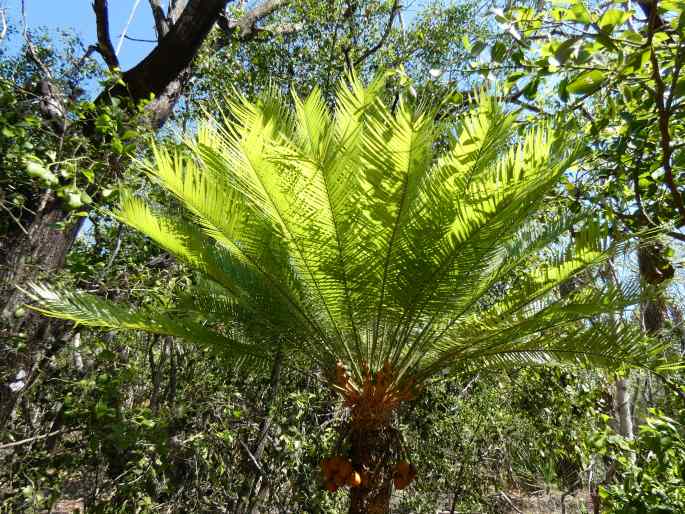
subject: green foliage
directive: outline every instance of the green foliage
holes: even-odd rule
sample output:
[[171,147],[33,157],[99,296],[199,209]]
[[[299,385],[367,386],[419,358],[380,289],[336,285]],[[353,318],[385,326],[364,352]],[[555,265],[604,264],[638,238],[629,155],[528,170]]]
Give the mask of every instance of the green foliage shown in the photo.
[[640,514],[645,513],[664,514],[682,512],[685,508],[685,434],[682,423],[670,418],[653,409],[639,429],[635,440],[629,440],[617,435],[609,428],[595,439],[594,443],[604,455],[610,457],[616,466],[617,484],[601,488],[601,496],[606,507],[606,512],[612,514]]
[[[682,205],[683,160],[681,155],[684,133],[681,71],[685,58],[683,39],[683,6],[676,2],[661,2],[653,9],[645,4],[627,4],[621,1],[597,4],[575,0],[567,2],[553,2],[551,8],[517,7],[497,15],[499,25],[512,45],[506,62],[493,58],[490,64],[474,64],[482,74],[496,74],[504,79],[512,97],[521,98],[521,92],[528,102],[516,101],[529,112],[556,119],[570,131],[583,134],[588,152],[572,182],[568,197],[569,204],[603,204],[601,216],[618,232],[623,230],[638,231],[646,226],[656,227],[669,222],[680,228],[685,218]],[[653,11],[654,17],[644,16]]]
[[[246,362],[262,363],[276,346],[284,343],[294,363],[305,357],[330,370],[342,358],[359,377],[364,361],[379,369],[386,360],[399,371],[400,381],[423,380],[442,369],[467,366],[501,366],[563,362],[608,364],[619,361],[648,366],[658,355],[658,346],[647,353],[635,331],[613,323],[583,324],[582,320],[607,313],[635,300],[628,291],[579,289],[567,295],[553,294],[560,285],[606,257],[597,228],[576,238],[576,246],[528,271],[522,267],[546,252],[548,256],[573,221],[567,218],[543,227],[530,221],[572,159],[552,132],[532,128],[512,147],[514,119],[484,95],[477,110],[462,119],[447,150],[435,155],[433,143],[440,130],[430,111],[415,111],[402,100],[394,113],[380,100],[381,80],[365,88],[356,80],[340,89],[335,113],[330,113],[317,90],[304,100],[296,98],[294,111],[275,93],[257,102],[237,101],[222,122],[203,123],[184,153],[155,148],[155,160],[147,166],[151,176],[181,202],[187,213],[185,219],[133,196],[124,196],[117,218],[140,231],[199,273],[191,293],[168,312],[132,311],[91,295],[55,292],[37,285],[32,290],[42,312],[92,326],[141,330],[188,339]],[[502,294],[498,301],[484,309],[484,300],[495,287]],[[516,271],[516,287],[505,287]]]
[[148,134],[141,122],[145,104],[134,106],[116,99],[107,104],[88,100],[82,88],[100,78],[103,88],[119,81],[119,76],[103,73],[91,62],[78,62],[77,54],[85,50],[78,39],[65,32],[58,43],[52,44],[45,34],[33,34],[33,47],[45,70],[51,74],[50,81],[45,80],[43,69],[30,56],[25,46],[16,56],[4,55],[0,65],[0,194],[0,207],[5,215],[0,220],[0,233],[8,235],[10,241],[29,230],[31,222],[44,204],[48,194],[54,192],[62,209],[71,215],[60,222],[57,229],[89,214],[95,200],[103,207],[116,198],[113,169],[121,172]]
[[[388,350],[406,369],[404,377],[426,379],[422,395],[398,411],[404,443],[422,478],[395,497],[398,512],[458,511],[503,512],[499,492],[589,488],[587,468],[596,482],[615,460],[619,468],[601,494],[612,512],[683,511],[682,426],[655,413],[633,443],[608,432],[588,445],[586,435],[597,430],[598,413],[614,414],[607,381],[592,372],[518,366],[533,363],[657,364],[662,356],[648,355],[634,319],[617,329],[607,313],[638,298],[635,286],[613,292],[592,270],[606,256],[595,236],[623,239],[626,230],[640,232],[639,205],[654,222],[678,220],[662,170],[654,81],[643,18],[622,3],[591,5],[574,2],[540,10],[520,8],[494,13],[494,24],[475,5],[434,3],[394,21],[382,46],[359,65],[363,78],[389,67],[388,81],[363,102],[343,88],[344,99],[331,111],[339,76],[383,37],[393,2],[326,3],[303,0],[262,20],[255,41],[226,40],[215,30],[193,67],[194,74],[175,122],[192,129],[186,141],[159,144],[147,169],[157,184],[141,183],[137,171],[124,165],[131,156],[149,157],[147,132],[139,127],[140,106],[89,103],[77,86],[100,79],[111,86],[119,77],[103,75],[89,59],[75,67],[85,48],[69,35],[60,45],[32,34],[40,58],[49,66],[68,107],[70,128],[63,139],[37,111],[29,86],[43,75],[26,53],[0,54],[0,179],[0,235],[20,233],[44,193],[57,190],[59,206],[92,222],[69,254],[67,271],[49,278],[55,290],[88,290],[98,297],[65,294],[57,308],[97,327],[64,333],[65,349],[50,358],[45,372],[27,391],[0,444],[62,429],[61,434],[0,451],[0,509],[16,512],[43,512],[61,498],[85,498],[88,512],[238,512],[239,495],[267,483],[258,511],[344,512],[345,497],[322,492],[318,460],[336,451],[345,415],[318,370],[337,361],[381,363]],[[651,43],[673,101],[670,122],[675,180],[682,180],[682,81],[674,70],[681,54],[680,6],[662,0],[659,11],[671,27],[668,39],[654,33]],[[502,106],[483,98],[475,111],[467,93],[452,93],[482,79],[502,78]],[[635,390],[637,417],[655,403],[675,420],[680,399],[667,397],[651,381],[649,391]],[[279,344],[288,349],[281,392],[268,403],[269,367]],[[223,96],[227,82],[255,102],[237,101],[224,120],[211,99]],[[258,472],[249,455],[268,415],[271,422]],[[522,180],[499,180],[498,171],[524,161]],[[574,165],[565,169],[565,142],[585,147]],[[449,251],[458,257],[439,281],[430,278]],[[269,88],[295,90],[303,99],[268,98]],[[139,233],[98,210],[119,202],[118,214]],[[119,198],[111,167],[134,193]],[[160,335],[97,329],[104,321],[113,328],[145,328]],[[651,347],[672,352],[682,342],[674,337]],[[198,124],[199,108],[212,110],[218,119]],[[2,351],[22,352],[22,341],[5,341]],[[328,222],[340,220],[342,252]],[[360,279],[343,295],[345,277],[358,274]],[[681,330],[675,307],[666,327]],[[661,267],[680,254],[666,250]],[[507,185],[502,196],[493,195],[493,185]],[[400,201],[402,186],[416,202]],[[504,362],[490,354],[509,350]],[[355,129],[341,130],[346,115]],[[527,130],[526,112],[538,128]],[[291,23],[295,33],[276,33]],[[13,246],[3,237],[0,251]]]
[[[467,56],[456,34],[485,37],[489,30],[485,21],[477,16],[478,5],[474,3],[433,0],[410,6],[383,0],[366,0],[351,2],[321,2],[317,0],[294,0],[262,22],[263,29],[256,36],[253,44],[247,44],[238,37],[228,37],[219,31],[212,33],[198,60],[198,72],[189,95],[187,115],[192,119],[203,116],[206,109],[215,109],[214,98],[225,93],[225,85],[229,84],[250,98],[258,97],[269,86],[283,92],[294,91],[303,96],[318,87],[326,99],[332,102],[339,82],[353,65],[363,77],[370,79],[378,70],[403,68],[415,80],[418,88],[422,88],[430,79],[430,70],[443,68]],[[229,16],[239,18],[243,8],[229,4]],[[448,80],[457,80],[459,76],[451,75]]]

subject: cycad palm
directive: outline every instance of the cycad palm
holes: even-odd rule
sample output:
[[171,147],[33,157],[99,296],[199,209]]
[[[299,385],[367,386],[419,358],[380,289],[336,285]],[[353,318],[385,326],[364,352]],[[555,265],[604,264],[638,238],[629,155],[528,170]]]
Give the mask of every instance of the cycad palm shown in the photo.
[[[193,288],[170,312],[132,311],[87,294],[54,292],[40,285],[32,288],[42,312],[92,326],[142,330],[185,338],[251,364],[267,363],[278,346],[292,361],[315,363],[352,409],[351,463],[366,475],[364,485],[353,490],[352,512],[387,509],[392,474],[386,458],[393,445],[391,413],[404,400],[414,397],[428,378],[445,369],[563,362],[646,362],[637,336],[611,324],[587,322],[627,301],[619,292],[582,288],[562,297],[557,286],[605,257],[595,236],[578,236],[573,250],[531,271],[523,267],[544,250],[556,250],[572,219],[543,225],[530,220],[568,165],[568,154],[553,134],[540,127],[515,137],[513,118],[487,97],[480,98],[478,108],[449,131],[437,126],[431,111],[416,112],[400,101],[394,113],[380,100],[381,79],[365,88],[355,79],[339,90],[334,114],[316,90],[305,101],[295,98],[293,111],[277,94],[253,103],[243,100],[232,105],[227,118],[202,124],[183,153],[157,149],[148,173],[165,189],[174,194],[186,210],[182,216],[134,196],[124,196],[117,216],[198,272]],[[447,150],[436,151],[438,131],[451,141]],[[515,287],[502,287],[514,273],[518,276]]]

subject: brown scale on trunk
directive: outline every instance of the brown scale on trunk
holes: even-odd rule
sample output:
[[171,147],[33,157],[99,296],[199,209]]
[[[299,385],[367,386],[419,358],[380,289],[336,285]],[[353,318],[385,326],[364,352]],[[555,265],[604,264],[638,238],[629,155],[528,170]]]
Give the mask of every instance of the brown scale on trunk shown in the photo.
[[350,487],[350,514],[386,514],[389,510],[393,483],[406,487],[416,474],[398,479],[398,465],[392,466],[401,452],[401,437],[397,430],[392,427],[392,416],[401,403],[415,398],[418,390],[413,380],[399,381],[396,372],[387,361],[381,370],[373,372],[366,363],[362,365],[361,382],[355,382],[342,362],[337,362],[333,388],[342,396],[344,404],[350,409],[351,417],[347,439],[350,448],[349,457],[350,469],[359,474],[362,483]]
[[411,400],[416,397],[417,388],[411,379],[401,384],[396,380],[396,374],[387,360],[382,369],[373,373],[366,364],[362,364],[362,380],[361,385],[352,380],[345,365],[339,361],[336,366],[336,375],[334,388],[343,398],[343,403],[351,409],[353,427],[371,430],[388,426],[393,412],[398,408],[401,402]]

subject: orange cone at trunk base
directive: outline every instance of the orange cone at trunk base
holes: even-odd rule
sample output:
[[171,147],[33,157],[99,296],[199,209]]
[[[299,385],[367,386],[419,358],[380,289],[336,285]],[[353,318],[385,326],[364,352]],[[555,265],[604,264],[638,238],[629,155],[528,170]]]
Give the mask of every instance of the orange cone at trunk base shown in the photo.
[[324,459],[319,463],[324,477],[324,484],[327,489],[332,492],[343,486],[348,485],[355,487],[361,483],[361,478],[359,474],[353,470],[352,463],[346,458],[340,455]]
[[393,475],[393,481],[396,489],[401,490],[407,487],[416,477],[416,467],[412,464],[406,461],[400,461],[395,467]]
[[358,487],[363,482],[359,473],[355,471],[353,471],[348,477],[347,484],[348,486],[353,487]]

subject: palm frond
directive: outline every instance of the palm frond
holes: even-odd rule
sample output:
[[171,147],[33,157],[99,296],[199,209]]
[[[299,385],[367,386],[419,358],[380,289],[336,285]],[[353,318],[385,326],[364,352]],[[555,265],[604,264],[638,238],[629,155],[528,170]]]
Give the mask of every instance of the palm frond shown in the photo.
[[[43,312],[93,326],[152,331],[198,340],[236,355],[259,357],[284,344],[291,358],[307,359],[329,370],[342,360],[359,379],[366,365],[379,370],[387,360],[400,381],[409,376],[425,378],[444,369],[550,363],[664,365],[660,343],[639,338],[633,330],[612,321],[613,315],[640,300],[640,288],[630,285],[619,290],[602,286],[590,273],[618,249],[606,245],[606,232],[598,225],[570,237],[576,218],[560,216],[549,222],[547,199],[576,156],[562,135],[543,125],[518,130],[515,117],[485,93],[477,97],[477,107],[449,128],[437,123],[430,108],[414,109],[402,99],[391,108],[382,101],[384,82],[382,76],[366,88],[354,75],[339,87],[335,109],[329,108],[319,90],[291,101],[273,91],[254,102],[235,94],[219,117],[201,123],[182,149],[153,148],[153,158],[145,168],[154,181],[178,201],[182,212],[174,212],[132,195],[124,195],[116,216],[154,241],[194,271],[192,287],[176,302],[185,314],[130,311],[97,297],[34,287],[32,295]],[[572,294],[560,294],[565,283],[586,276]]]
[[222,355],[227,355],[241,362],[249,361],[256,364],[267,364],[272,348],[268,345],[261,345],[253,340],[240,341],[228,335],[211,330],[194,320],[181,317],[177,311],[161,312],[154,312],[148,309],[130,310],[104,299],[90,294],[61,292],[59,294],[47,287],[35,284],[28,284],[29,290],[23,292],[40,305],[30,307],[47,316],[70,320],[82,326],[105,328],[115,330],[134,330],[163,335],[172,336],[191,341],[200,346]]

